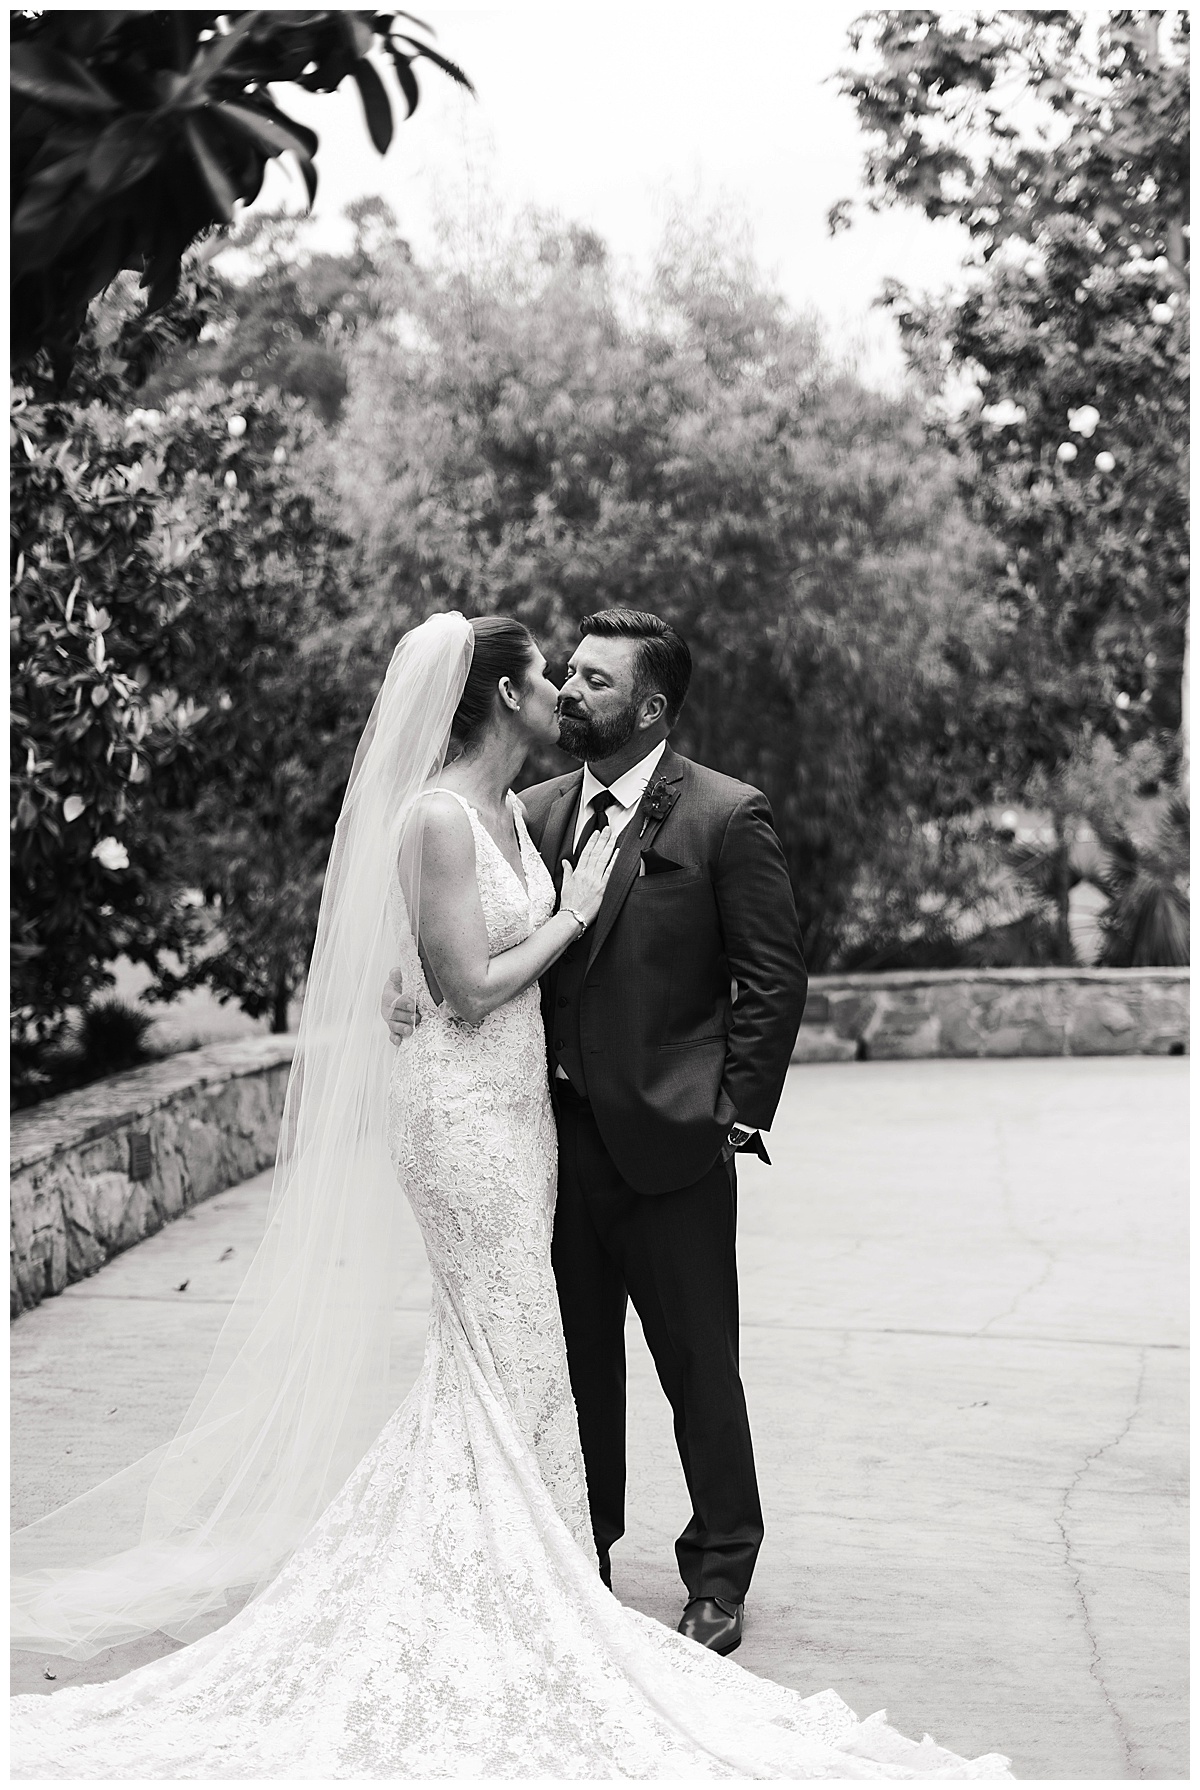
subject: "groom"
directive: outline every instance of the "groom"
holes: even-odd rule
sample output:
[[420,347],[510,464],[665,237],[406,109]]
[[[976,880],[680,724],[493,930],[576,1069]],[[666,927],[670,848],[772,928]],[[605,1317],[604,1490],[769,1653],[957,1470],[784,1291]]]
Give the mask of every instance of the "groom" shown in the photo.
[[[657,616],[612,608],[584,619],[559,700],[560,743],[584,768],[521,792],[531,835],[559,887],[563,868],[602,825],[620,837],[616,861],[597,921],[542,978],[542,1003],[559,1140],[559,1179],[552,1252],[602,1578],[611,1582],[610,1550],[625,1529],[625,1314],[632,1298],[669,1404],[693,1513],[675,1547],[688,1598],[679,1630],[722,1654],[741,1643],[744,1600],[764,1531],[739,1367],[735,1153],[748,1150],[769,1161],[758,1132],[774,1119],[808,986],[790,881],[763,794],[676,754],[667,742],[687,694],[692,658],[683,639]],[[389,1026],[397,1040],[411,1031],[411,1004],[400,998],[390,1003]]]

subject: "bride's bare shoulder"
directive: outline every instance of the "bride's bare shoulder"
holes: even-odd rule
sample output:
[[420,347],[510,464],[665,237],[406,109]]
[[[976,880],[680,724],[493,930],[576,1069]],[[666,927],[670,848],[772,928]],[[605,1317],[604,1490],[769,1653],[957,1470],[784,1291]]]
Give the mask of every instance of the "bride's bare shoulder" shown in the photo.
[[435,868],[443,867],[450,870],[473,863],[475,854],[473,829],[464,802],[448,789],[437,788],[424,793],[420,803],[423,859],[428,867]]

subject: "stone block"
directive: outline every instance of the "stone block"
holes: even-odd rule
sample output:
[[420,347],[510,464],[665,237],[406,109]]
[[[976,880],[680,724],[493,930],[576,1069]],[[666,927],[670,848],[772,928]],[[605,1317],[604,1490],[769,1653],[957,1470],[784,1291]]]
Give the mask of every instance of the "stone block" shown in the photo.
[[1149,983],[1142,992],[1140,1051],[1145,1054],[1187,1054],[1189,1047],[1189,1027],[1190,1017],[1188,991],[1168,990]]
[[995,1050],[996,1032],[991,1011],[993,1003],[973,998],[970,990],[961,984],[941,991],[936,1003],[939,1022],[939,1055],[970,1058],[993,1054],[1010,1055],[1018,1054],[1017,1046]]
[[792,1063],[805,1063],[851,1061],[857,1056],[857,1045],[855,1039],[842,1037],[830,1026],[810,1026],[806,1024],[801,1026],[791,1057]]
[[1130,1051],[1140,1030],[1131,1000],[1114,998],[1102,990],[1088,990],[1086,996],[1078,1004],[1071,1023],[1071,1052],[1077,1055],[1101,1055],[1124,1054]]
[[830,989],[827,996],[833,1027],[839,1036],[856,1041],[863,1036],[876,1011],[877,996],[869,990],[852,990]]
[[915,999],[906,993],[893,1000],[880,1000],[871,1021],[865,1029],[862,1040],[870,1058],[881,1060],[920,1058],[940,1055],[940,1016],[934,1004]]
[[66,1225],[69,1280],[74,1281],[95,1272],[114,1252],[113,1241],[122,1231],[135,1186],[128,1176],[112,1169],[90,1175],[64,1174],[62,1184],[62,1201]]

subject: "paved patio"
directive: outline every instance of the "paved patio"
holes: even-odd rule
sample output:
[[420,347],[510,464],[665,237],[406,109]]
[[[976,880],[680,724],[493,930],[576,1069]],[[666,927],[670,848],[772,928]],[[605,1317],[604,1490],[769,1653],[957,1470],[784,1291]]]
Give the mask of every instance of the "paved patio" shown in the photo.
[[[1020,1778],[1186,1778],[1187,1062],[1124,1058],[824,1065],[793,1069],[771,1142],[775,1169],[750,1161],[739,1176],[744,1364],[768,1527],[738,1661],[807,1692],[832,1684],[862,1716],[880,1707],[907,1733],[929,1732],[962,1754],[1007,1751]],[[14,1520],[29,1521],[167,1437],[185,1406],[264,1221],[267,1176],[221,1196],[17,1322],[12,1331]],[[682,1602],[670,1545],[687,1512],[665,1404],[635,1324],[631,1324],[631,1530],[615,1556],[614,1587],[624,1600],[673,1623]],[[395,1392],[400,1397],[419,1367],[427,1280],[415,1228],[396,1325]],[[113,1660],[52,1664],[59,1684],[112,1674]],[[50,1691],[40,1658],[15,1656],[14,1685]]]

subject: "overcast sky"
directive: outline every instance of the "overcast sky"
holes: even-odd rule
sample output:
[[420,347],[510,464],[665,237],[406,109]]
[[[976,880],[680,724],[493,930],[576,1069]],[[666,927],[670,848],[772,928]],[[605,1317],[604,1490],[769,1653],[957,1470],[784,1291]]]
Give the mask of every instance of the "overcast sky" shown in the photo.
[[[759,258],[793,305],[818,309],[838,344],[862,346],[864,373],[889,382],[902,365],[891,324],[870,306],[887,275],[934,291],[954,282],[966,252],[965,233],[953,224],[931,224],[912,211],[859,215],[853,228],[830,240],[824,217],[833,202],[859,193],[864,140],[832,77],[851,58],[846,31],[861,7],[800,0],[740,0],[721,9],[702,0],[641,0],[640,5],[596,4],[589,0],[483,0],[471,5],[426,0],[416,9],[436,27],[438,45],[469,72],[479,97],[469,100],[430,64],[418,65],[422,100],[411,122],[399,124],[388,156],[379,158],[367,136],[355,87],[325,97],[279,88],[286,109],[318,130],[320,187],[315,212],[321,237],[341,246],[337,215],[354,196],[379,193],[389,201],[418,256],[429,244],[437,207],[489,204],[513,213],[533,203],[597,228],[619,259],[645,267],[672,199],[696,199],[703,208],[723,202],[751,227]],[[302,205],[299,177],[273,169],[260,203]]]

